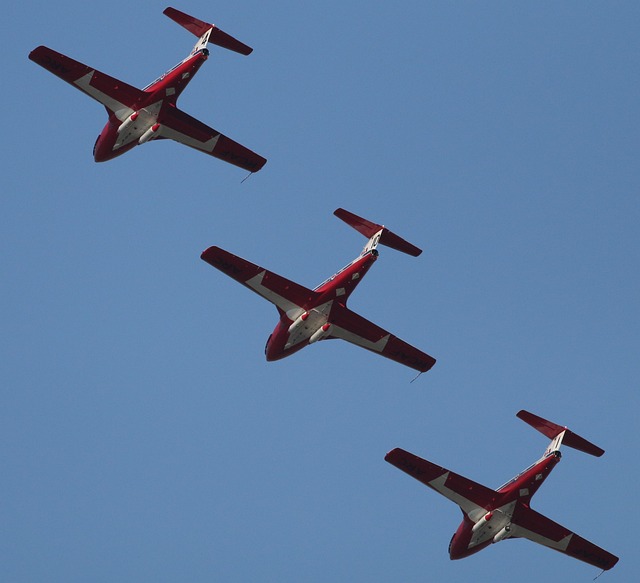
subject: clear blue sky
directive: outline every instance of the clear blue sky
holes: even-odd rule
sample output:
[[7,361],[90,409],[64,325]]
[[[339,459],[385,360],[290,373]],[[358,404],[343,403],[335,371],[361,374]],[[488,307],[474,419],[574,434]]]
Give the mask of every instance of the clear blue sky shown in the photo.
[[[533,500],[535,508],[622,558],[602,581],[633,582],[640,574],[636,540],[638,464],[638,344],[640,9],[636,2],[457,2],[191,2],[174,6],[220,27],[256,49],[248,58],[216,48],[181,98],[180,107],[268,158],[265,168],[241,185],[246,172],[169,141],[148,144],[110,162],[95,165],[90,151],[107,117],[102,107],[26,59],[30,50],[42,43],[141,88],[187,55],[196,39],[163,15],[164,3],[26,2],[4,8],[2,205],[0,214],[2,347],[0,352],[2,487],[0,580],[9,582],[218,581],[477,581],[590,581],[599,570],[526,541],[506,541],[464,561],[450,562],[446,547],[462,515],[456,507],[383,461],[385,453],[397,445],[494,488],[539,457],[548,440],[514,417],[521,407],[565,425],[607,450],[600,460],[566,448],[562,463]],[[381,247],[380,259],[350,300],[350,307],[438,358],[437,365],[411,385],[413,371],[339,341],[322,342],[280,362],[266,363],[262,348],[278,317],[273,307],[198,259],[201,251],[213,243],[312,288],[356,256],[365,240],[331,214],[339,206],[385,225],[425,250],[417,259]]]

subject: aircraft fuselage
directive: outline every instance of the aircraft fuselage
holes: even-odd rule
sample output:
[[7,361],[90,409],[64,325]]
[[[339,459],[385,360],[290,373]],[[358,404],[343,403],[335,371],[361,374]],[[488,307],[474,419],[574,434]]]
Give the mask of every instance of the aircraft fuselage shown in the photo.
[[449,547],[449,553],[452,560],[464,558],[473,554],[494,543],[509,537],[511,533],[511,520],[517,517],[518,509],[523,505],[528,507],[531,498],[545,480],[561,458],[560,451],[554,451],[543,458],[519,474],[496,491],[496,498],[475,516],[466,515],[451,540]]
[[198,51],[174,67],[143,89],[146,96],[136,105],[135,109],[125,106],[116,109],[109,115],[109,119],[96,141],[93,152],[95,161],[101,162],[110,160],[141,144],[157,136],[162,124],[162,114],[166,107],[175,107],[177,99],[207,58],[209,53],[206,48]]
[[266,360],[271,361],[282,359],[323,338],[331,333],[331,325],[332,316],[338,311],[345,308],[347,299],[378,257],[378,251],[374,249],[365,253],[359,257],[314,289],[317,294],[312,302],[285,312],[280,310],[281,316],[277,325],[267,341],[265,349]]

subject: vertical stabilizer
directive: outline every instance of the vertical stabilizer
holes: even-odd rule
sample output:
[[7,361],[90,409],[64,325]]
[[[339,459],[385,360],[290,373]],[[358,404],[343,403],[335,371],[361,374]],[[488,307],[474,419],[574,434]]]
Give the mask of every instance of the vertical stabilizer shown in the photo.
[[209,41],[210,36],[214,28],[209,28],[199,39],[193,48],[190,54],[193,55],[202,50],[206,48]]

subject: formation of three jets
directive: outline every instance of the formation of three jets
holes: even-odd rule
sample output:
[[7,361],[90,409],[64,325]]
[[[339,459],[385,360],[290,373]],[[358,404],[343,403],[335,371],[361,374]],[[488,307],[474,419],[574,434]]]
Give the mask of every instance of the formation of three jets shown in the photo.
[[[167,8],[163,13],[199,38],[186,58],[142,90],[138,89],[43,46],[33,49],[29,58],[105,106],[109,120],[93,145],[95,162],[110,160],[139,145],[158,139],[171,139],[252,172],[257,172],[265,165],[266,159],[182,111],[175,105],[179,96],[207,58],[209,42],[244,55],[250,54],[252,49],[213,25],[199,20],[173,8]],[[281,359],[319,340],[336,338],[345,340],[421,372],[427,372],[435,363],[435,359],[347,308],[347,299],[378,257],[377,245],[385,245],[416,257],[421,250],[384,227],[342,209],[333,213],[366,237],[368,241],[361,253],[340,271],[312,290],[249,262],[218,247],[210,247],[201,254],[202,259],[275,305],[281,318],[264,348],[267,360]],[[553,440],[542,458],[499,489],[492,490],[400,449],[392,450],[384,459],[458,504],[465,517],[451,541],[449,551],[452,559],[468,556],[495,542],[509,538],[524,537],[604,569],[612,568],[618,558],[529,508],[530,499],[560,459],[560,443],[598,456],[605,452],[569,430],[522,410],[518,416]]]

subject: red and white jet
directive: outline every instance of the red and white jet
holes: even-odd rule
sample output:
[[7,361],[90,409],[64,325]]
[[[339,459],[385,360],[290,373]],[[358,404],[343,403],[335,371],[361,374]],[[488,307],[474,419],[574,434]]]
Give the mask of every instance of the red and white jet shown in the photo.
[[340,338],[422,372],[428,371],[435,363],[435,359],[386,331],[347,308],[346,304],[350,295],[378,257],[377,245],[382,244],[413,256],[419,256],[421,250],[393,233],[383,226],[373,223],[340,208],[333,213],[369,239],[360,255],[346,266],[313,290],[302,286],[215,246],[207,249],[201,255],[202,259],[275,305],[280,315],[280,321],[267,341],[265,351],[267,361],[278,360],[290,355],[308,345],[323,339]]
[[109,117],[108,121],[95,143],[93,153],[96,162],[111,160],[136,146],[154,139],[169,138],[252,172],[256,172],[264,166],[267,160],[175,107],[179,96],[210,54],[206,46],[209,42],[244,55],[250,54],[252,49],[211,24],[201,21],[173,8],[166,8],[163,13],[199,38],[189,56],[146,87],[141,90],[43,46],[34,49],[29,55],[30,59],[105,106]]
[[454,560],[466,557],[479,551],[491,544],[509,538],[525,538],[605,570],[612,568],[619,561],[617,557],[581,537],[532,509],[530,503],[532,497],[561,458],[560,447],[562,443],[568,446],[598,457],[605,451],[569,430],[521,409],[517,416],[552,440],[541,459],[496,490],[491,489],[423,459],[399,448],[394,449],[385,456],[385,460],[454,502],[461,508],[464,518],[451,540],[449,547],[450,558]]

